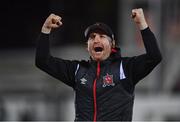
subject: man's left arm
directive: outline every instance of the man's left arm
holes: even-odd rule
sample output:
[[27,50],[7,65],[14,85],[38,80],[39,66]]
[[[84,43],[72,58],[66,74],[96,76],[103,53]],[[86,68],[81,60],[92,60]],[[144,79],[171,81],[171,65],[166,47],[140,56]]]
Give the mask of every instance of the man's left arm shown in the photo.
[[139,28],[141,32],[142,37],[146,51],[146,53],[142,55],[133,57],[132,60],[132,75],[133,83],[135,84],[140,80],[150,73],[160,62],[162,59],[162,57],[158,46],[157,41],[154,34],[152,32],[148,26],[148,25],[145,19],[144,14],[142,9],[133,9],[132,12],[132,16],[135,22]]

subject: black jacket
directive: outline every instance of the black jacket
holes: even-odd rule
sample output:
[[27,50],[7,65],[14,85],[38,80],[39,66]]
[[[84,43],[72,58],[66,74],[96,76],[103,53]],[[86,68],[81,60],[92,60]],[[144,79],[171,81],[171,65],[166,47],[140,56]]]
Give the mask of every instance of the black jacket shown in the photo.
[[85,61],[76,61],[64,60],[59,58],[51,57],[49,49],[49,35],[44,34],[40,34],[38,41],[36,55],[36,66],[56,78],[63,82],[75,90],[75,97],[76,121],[83,120],[83,121],[88,120],[101,121],[105,120],[128,121],[132,121],[132,116],[134,97],[134,89],[136,84],[153,70],[157,64],[161,62],[161,55],[154,34],[147,28],[141,31],[142,36],[146,50],[146,54],[141,55],[132,57],[121,57],[121,56],[117,49],[111,53],[109,58],[101,62],[91,61],[93,60]]

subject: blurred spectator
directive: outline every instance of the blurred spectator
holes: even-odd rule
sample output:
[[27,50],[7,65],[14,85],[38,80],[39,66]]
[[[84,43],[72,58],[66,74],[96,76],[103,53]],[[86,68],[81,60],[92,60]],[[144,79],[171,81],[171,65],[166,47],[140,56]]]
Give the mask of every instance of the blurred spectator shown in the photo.
[[180,94],[180,75],[178,71],[177,75],[178,73],[178,77],[176,79],[174,84],[172,88],[172,93],[175,94]]
[[0,98],[0,121],[4,121],[6,117],[6,111],[4,107],[4,102],[2,98]]
[[32,113],[28,110],[27,110],[23,112],[22,113],[20,116],[20,121],[33,121]]

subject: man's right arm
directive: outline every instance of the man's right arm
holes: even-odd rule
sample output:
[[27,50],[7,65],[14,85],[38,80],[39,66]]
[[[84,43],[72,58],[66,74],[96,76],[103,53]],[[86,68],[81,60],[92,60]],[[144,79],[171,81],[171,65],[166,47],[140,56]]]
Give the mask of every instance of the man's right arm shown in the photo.
[[57,28],[61,26],[62,24],[61,19],[60,17],[53,14],[51,14],[46,20],[42,28],[41,33],[38,38],[37,41],[36,57],[35,62],[36,66],[47,73],[56,78],[60,80],[66,84],[72,87],[74,86],[74,75],[75,69],[77,65],[77,63],[73,61],[65,60],[58,58],[56,58],[50,55],[50,48],[49,35],[51,31],[51,29]]

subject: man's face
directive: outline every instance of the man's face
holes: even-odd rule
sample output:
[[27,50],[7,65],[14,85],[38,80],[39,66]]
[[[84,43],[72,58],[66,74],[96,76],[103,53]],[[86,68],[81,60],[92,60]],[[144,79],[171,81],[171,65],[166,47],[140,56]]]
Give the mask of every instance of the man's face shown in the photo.
[[111,38],[104,34],[98,33],[96,33],[94,32],[90,34],[88,40],[87,45],[88,43],[88,51],[93,60],[100,61],[107,59],[109,57],[111,53],[111,46],[112,48]]

